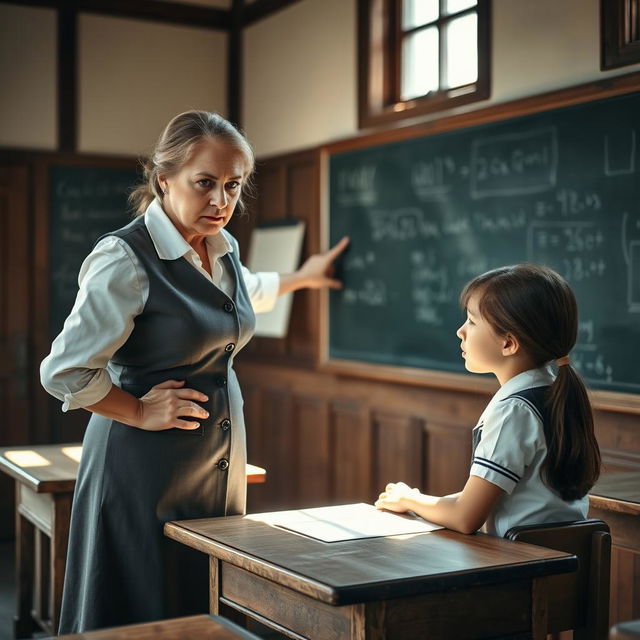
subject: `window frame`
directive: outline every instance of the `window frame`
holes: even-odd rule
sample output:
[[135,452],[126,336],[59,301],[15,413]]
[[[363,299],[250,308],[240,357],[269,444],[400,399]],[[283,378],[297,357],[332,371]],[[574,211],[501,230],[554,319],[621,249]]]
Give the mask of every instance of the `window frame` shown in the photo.
[[[364,128],[389,123],[486,99],[490,97],[490,79],[491,57],[490,26],[491,0],[478,0],[477,6],[453,15],[457,17],[472,11],[477,12],[478,26],[478,79],[473,83],[450,89],[442,89],[427,96],[404,100],[396,99],[400,96],[402,35],[401,20],[402,0],[358,0],[358,111],[359,127]],[[443,15],[444,0],[440,0],[440,17],[432,23],[440,29],[452,18]],[[444,68],[444,57],[442,53],[442,38],[440,38],[440,57],[439,64],[441,75]],[[422,26],[410,31],[416,31],[426,27]]]
[[601,12],[601,70],[613,69],[632,64],[640,63],[640,0],[601,0],[600,6]]

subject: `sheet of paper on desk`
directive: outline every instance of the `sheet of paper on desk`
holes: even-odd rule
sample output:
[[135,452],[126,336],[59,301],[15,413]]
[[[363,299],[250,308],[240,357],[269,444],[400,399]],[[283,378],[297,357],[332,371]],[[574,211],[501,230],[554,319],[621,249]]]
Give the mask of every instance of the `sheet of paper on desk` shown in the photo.
[[429,532],[443,527],[417,517],[407,516],[381,511],[367,503],[354,504],[286,511],[272,513],[261,516],[246,516],[252,519],[257,519],[326,542],[337,542],[365,538]]

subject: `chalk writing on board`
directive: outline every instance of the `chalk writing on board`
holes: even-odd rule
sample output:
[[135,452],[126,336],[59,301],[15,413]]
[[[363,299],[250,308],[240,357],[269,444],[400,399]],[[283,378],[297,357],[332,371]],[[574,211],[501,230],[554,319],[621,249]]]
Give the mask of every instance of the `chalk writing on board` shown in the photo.
[[337,187],[338,191],[337,196],[338,200],[342,206],[362,205],[367,206],[375,205],[377,201],[377,193],[375,189],[376,170],[376,166],[363,166],[353,170],[346,170],[339,175]]
[[[457,167],[454,158],[448,155],[443,156],[437,156],[430,159],[421,161],[412,167],[411,174],[411,183],[414,191],[419,199],[426,200],[445,194],[453,188],[453,183],[452,178],[457,174]],[[460,171],[466,171],[466,168]]]
[[50,264],[50,328],[52,336],[61,329],[64,319],[71,310],[78,288],[78,273],[82,262],[91,250],[94,243],[101,235],[124,226],[131,219],[127,208],[127,195],[138,179],[135,170],[106,167],[67,166],[55,166],[50,169],[49,213],[50,219],[49,238]]
[[492,195],[512,196],[540,192],[553,188],[556,184],[557,178],[558,152],[557,133],[554,126],[515,134],[509,134],[474,140],[471,146],[471,197],[477,199]]

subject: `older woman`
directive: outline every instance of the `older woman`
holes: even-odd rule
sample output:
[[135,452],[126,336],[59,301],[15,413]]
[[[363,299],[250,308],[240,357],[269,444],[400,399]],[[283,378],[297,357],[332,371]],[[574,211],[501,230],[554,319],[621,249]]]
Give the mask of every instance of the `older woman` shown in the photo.
[[100,239],[81,267],[76,304],[40,369],[43,387],[64,402],[63,410],[83,407],[93,412],[83,442],[83,453],[75,492],[60,627],[59,632],[68,633],[206,610],[207,585],[205,560],[163,538],[162,525],[168,520],[241,514],[245,509],[246,481],[246,447],[241,394],[232,365],[236,354],[250,339],[254,326],[254,311],[270,310],[278,294],[305,287],[340,287],[330,276],[333,259],[346,247],[346,239],[324,254],[313,256],[294,274],[250,273],[240,264],[237,241],[225,230],[254,168],[253,152],[245,139],[227,120],[209,112],[189,111],[174,118],[165,129],[145,170],[146,182],[131,195],[140,214],[132,223]]

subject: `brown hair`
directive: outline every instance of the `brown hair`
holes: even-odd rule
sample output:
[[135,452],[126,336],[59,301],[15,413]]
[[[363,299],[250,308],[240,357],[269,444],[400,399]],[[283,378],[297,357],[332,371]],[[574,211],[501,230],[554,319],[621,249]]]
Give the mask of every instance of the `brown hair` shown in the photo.
[[[255,164],[254,154],[250,144],[241,132],[232,124],[218,114],[199,110],[191,110],[175,116],[168,124],[160,136],[150,157],[142,161],[144,182],[133,190],[128,197],[135,210],[135,215],[142,215],[154,198],[163,199],[163,192],[159,183],[159,176],[174,174],[182,168],[189,159],[195,146],[207,138],[222,140],[245,155],[247,166],[245,181],[242,187],[243,194],[251,191],[251,177]],[[244,213],[244,203],[241,196],[237,205],[240,212]]]
[[[576,299],[571,289],[561,276],[551,269],[536,264],[521,264],[494,269],[477,277],[466,285],[460,296],[462,306],[466,307],[471,296],[479,294],[479,312],[498,335],[512,334],[538,367],[569,354],[577,339],[578,315]],[[594,432],[593,414],[584,383],[578,373],[569,364],[560,367],[547,397],[549,419],[545,421],[544,428],[548,452],[542,468],[543,480],[566,501],[582,498],[594,484],[600,474],[601,456]]]

